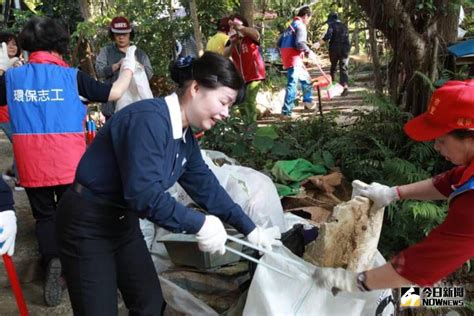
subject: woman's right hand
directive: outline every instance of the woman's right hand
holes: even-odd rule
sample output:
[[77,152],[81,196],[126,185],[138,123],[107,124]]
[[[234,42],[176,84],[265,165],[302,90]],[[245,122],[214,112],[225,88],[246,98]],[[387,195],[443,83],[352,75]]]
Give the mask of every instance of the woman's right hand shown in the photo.
[[132,72],[132,74],[135,70],[137,62],[136,59],[135,55],[136,47],[137,46],[133,45],[129,47],[128,46],[125,58],[124,57],[121,61],[121,68],[131,70]]

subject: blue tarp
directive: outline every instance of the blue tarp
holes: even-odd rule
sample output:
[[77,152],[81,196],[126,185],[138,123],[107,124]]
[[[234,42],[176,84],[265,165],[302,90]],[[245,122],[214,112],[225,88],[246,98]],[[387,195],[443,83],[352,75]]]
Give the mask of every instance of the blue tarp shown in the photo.
[[474,39],[470,39],[450,46],[448,47],[448,51],[456,57],[460,57],[468,55],[474,54]]

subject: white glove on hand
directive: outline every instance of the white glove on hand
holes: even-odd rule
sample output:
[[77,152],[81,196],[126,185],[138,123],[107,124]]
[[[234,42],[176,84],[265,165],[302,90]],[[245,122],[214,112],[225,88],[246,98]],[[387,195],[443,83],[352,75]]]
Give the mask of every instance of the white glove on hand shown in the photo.
[[135,55],[136,47],[137,46],[133,45],[129,47],[128,48],[125,56],[126,57],[122,59],[121,68],[122,69],[128,69],[132,71],[133,72],[135,71],[136,65],[137,63]]
[[308,55],[308,59],[312,62],[314,63],[318,63],[319,58],[318,57],[313,51],[309,51]]
[[315,42],[312,46],[312,48],[317,50],[318,49],[319,49],[321,45],[320,42]]
[[5,42],[2,42],[2,47],[0,51],[0,70],[4,70],[5,71],[12,67],[19,59],[18,57],[10,58],[9,59],[7,45]]
[[364,188],[359,189],[359,195],[366,197],[373,201],[374,204],[372,208],[377,210],[388,205],[394,201],[399,200],[399,198],[396,187],[390,187],[374,182]]
[[335,288],[339,290],[350,292],[361,292],[357,286],[357,278],[356,274],[350,271],[340,268],[316,268],[313,277],[317,286],[324,288],[331,291]]
[[15,239],[17,230],[16,217],[14,210],[7,210],[0,212],[0,231],[1,229],[0,238],[0,255],[4,255],[6,252],[10,256],[14,255]]
[[264,228],[257,226],[252,232],[247,235],[247,238],[250,243],[256,246],[264,249],[270,251],[272,250],[272,246],[281,246],[282,242],[280,241],[281,235],[279,228],[275,226],[268,228]]
[[216,216],[210,215],[205,216],[205,222],[199,231],[196,235],[198,242],[199,249],[204,252],[209,252],[213,254],[217,252],[222,255],[225,253],[225,245],[227,238],[227,233],[221,221]]

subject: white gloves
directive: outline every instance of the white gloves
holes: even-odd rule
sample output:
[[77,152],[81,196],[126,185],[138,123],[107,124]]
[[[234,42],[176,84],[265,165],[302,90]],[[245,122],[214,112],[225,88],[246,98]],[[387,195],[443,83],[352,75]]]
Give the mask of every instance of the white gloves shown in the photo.
[[247,235],[247,238],[250,243],[256,246],[264,249],[270,251],[272,250],[272,246],[281,246],[282,242],[279,239],[281,238],[281,234],[278,227],[274,226],[269,228],[264,228],[257,226],[252,232]]
[[18,57],[10,58],[9,59],[7,45],[5,42],[2,42],[2,47],[0,51],[0,70],[4,70],[5,71],[7,70],[15,64],[19,59]]
[[207,215],[205,218],[205,222],[199,231],[196,235],[198,242],[198,246],[201,251],[205,252],[209,252],[212,254],[217,252],[222,255],[225,253],[225,245],[227,238],[227,233],[221,221],[215,216],[211,215]]
[[14,255],[15,239],[17,230],[16,217],[14,210],[8,210],[0,212],[0,255],[4,255],[6,252],[10,256]]
[[350,292],[361,292],[357,286],[357,278],[356,274],[350,271],[340,268],[316,268],[313,277],[317,286],[324,288],[332,292],[333,288],[340,290]]
[[373,209],[377,210],[388,205],[393,202],[400,199],[396,187],[389,187],[387,186],[374,182],[364,187],[359,189],[358,195],[360,195],[368,198],[374,202]]
[[312,46],[312,48],[317,50],[318,49],[319,49],[321,45],[319,41],[317,42],[315,42]]
[[121,65],[121,69],[126,70],[124,69],[128,69],[132,71],[133,72],[135,71],[136,65],[137,63],[135,55],[136,47],[137,46],[133,45],[129,47],[128,48],[125,57],[126,58],[123,58]]
[[308,55],[308,59],[312,62],[314,63],[318,63],[319,59],[317,55],[312,51],[309,51]]

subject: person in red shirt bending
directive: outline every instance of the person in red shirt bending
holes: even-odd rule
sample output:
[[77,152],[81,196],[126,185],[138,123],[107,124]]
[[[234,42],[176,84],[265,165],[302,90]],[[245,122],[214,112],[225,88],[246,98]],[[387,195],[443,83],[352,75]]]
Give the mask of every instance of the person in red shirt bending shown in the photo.
[[405,199],[430,200],[449,200],[448,214],[444,222],[430,232],[424,240],[400,252],[388,263],[380,267],[357,274],[340,268],[318,268],[313,277],[317,284],[329,289],[336,288],[350,292],[399,287],[415,284],[422,286],[430,286],[452,273],[464,263],[474,256],[474,215],[473,211],[474,199],[474,79],[463,81],[450,81],[433,93],[427,112],[407,122],[404,129],[408,136],[417,141],[427,141],[434,140],[434,147],[443,157],[458,166],[446,172],[429,179],[410,184],[392,187],[374,183],[362,189],[361,194],[371,199],[374,203],[373,209],[381,208],[396,200]]
[[239,15],[233,15],[229,20],[230,30],[228,34],[230,38],[230,45],[225,48],[224,53],[226,57],[231,57],[234,64],[243,78],[246,85],[246,97],[243,103],[239,105],[239,111],[243,117],[247,117],[250,122],[255,122],[257,118],[256,98],[262,81],[266,78],[265,65],[260,50],[260,33],[254,28],[250,27],[246,19]]

